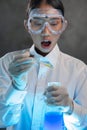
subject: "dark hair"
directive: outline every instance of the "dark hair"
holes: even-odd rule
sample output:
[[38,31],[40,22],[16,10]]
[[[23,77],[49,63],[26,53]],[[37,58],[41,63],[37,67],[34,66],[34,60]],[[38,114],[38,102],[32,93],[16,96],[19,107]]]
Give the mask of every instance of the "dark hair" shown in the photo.
[[[46,3],[50,5],[56,9],[60,10],[63,16],[64,16],[64,7],[62,2],[60,1],[62,0],[46,0]],[[28,0],[27,14],[27,16],[29,12],[33,9],[38,8],[43,1],[44,0]]]

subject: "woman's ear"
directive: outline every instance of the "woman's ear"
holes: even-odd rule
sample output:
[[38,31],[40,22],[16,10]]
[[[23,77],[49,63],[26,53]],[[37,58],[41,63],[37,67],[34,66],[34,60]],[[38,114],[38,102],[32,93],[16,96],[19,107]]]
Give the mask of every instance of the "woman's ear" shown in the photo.
[[29,31],[27,23],[29,21],[25,20],[24,21],[24,26],[27,32]]

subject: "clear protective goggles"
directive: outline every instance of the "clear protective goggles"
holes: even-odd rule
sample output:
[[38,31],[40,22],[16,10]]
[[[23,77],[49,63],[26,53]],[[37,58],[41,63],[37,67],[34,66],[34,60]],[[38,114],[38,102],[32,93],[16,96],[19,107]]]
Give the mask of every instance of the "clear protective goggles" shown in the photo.
[[56,9],[45,9],[47,10],[43,9],[35,9],[31,10],[28,21],[28,27],[31,33],[32,32],[34,34],[40,34],[45,28],[46,27],[49,29],[52,34],[58,34],[63,33],[61,32],[65,29],[66,25],[66,21],[62,15],[62,13]]

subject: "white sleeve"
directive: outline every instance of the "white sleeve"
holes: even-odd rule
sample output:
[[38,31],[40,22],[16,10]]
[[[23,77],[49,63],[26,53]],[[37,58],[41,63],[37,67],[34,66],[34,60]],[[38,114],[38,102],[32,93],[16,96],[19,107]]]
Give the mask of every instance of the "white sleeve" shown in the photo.
[[[5,94],[5,89],[6,89],[2,83],[3,87],[0,87],[0,128],[1,128],[5,127],[10,126],[17,123],[19,120],[23,105],[23,101],[27,93],[26,91],[19,91],[12,87],[13,86],[9,87],[9,88],[7,92]],[[1,86],[1,81],[0,84]]]
[[64,118],[65,124],[68,129],[69,130],[79,129],[80,130],[86,130],[87,128],[87,109],[83,107],[80,105],[78,105],[75,101],[74,104],[74,110],[72,114],[71,115],[65,114],[64,113]]
[[9,63],[11,60],[11,59],[8,54],[7,55],[1,58],[0,59],[0,128],[6,127],[17,123],[20,117],[21,111],[22,111],[23,101],[25,97],[27,92],[25,91],[19,91],[14,88],[13,89],[11,78],[9,75],[8,71],[8,67]]
[[14,125],[15,124],[19,121],[20,116],[22,108],[22,105],[21,104],[15,105],[9,105],[11,104],[7,105],[0,103],[0,128],[2,128]]
[[[83,130],[87,130],[87,67],[80,75],[78,79],[78,83],[76,87],[76,91],[75,92],[73,101],[74,105],[74,109],[72,114],[71,115],[65,114],[64,115],[64,120],[66,125],[69,130],[73,130],[76,129]],[[72,129],[71,128],[72,126]]]
[[12,87],[10,87],[5,95],[1,94],[0,101],[0,128],[10,126],[17,123],[19,120],[23,105],[23,101],[25,97],[27,92],[25,91],[19,91],[15,89]]
[[5,105],[12,104],[13,105],[17,104],[21,104],[23,101],[27,93],[27,91],[19,91],[14,88],[15,87],[10,87],[7,92],[5,96]]

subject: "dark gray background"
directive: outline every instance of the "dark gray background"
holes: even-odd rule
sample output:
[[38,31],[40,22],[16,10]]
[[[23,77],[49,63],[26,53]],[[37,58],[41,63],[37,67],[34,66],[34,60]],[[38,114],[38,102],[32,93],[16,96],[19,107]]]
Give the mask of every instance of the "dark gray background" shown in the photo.
[[[0,0],[0,57],[9,52],[22,49],[29,47],[32,43],[32,41],[30,38],[30,37],[24,28],[23,23],[25,17],[25,13],[27,2],[27,0]],[[87,24],[87,0],[62,0],[64,4],[65,8],[65,16],[68,21],[68,25],[67,29],[61,37],[59,41],[59,46],[62,51],[73,56],[82,60],[86,63],[87,63]]]

